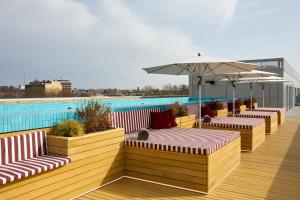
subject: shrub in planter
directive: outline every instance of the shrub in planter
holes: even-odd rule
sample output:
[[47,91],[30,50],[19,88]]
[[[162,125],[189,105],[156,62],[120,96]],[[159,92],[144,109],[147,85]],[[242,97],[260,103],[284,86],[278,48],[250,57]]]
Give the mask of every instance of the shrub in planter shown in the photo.
[[110,107],[103,105],[100,104],[96,101],[91,100],[93,101],[89,101],[85,102],[81,108],[77,108],[76,113],[77,117],[84,125],[84,126],[86,133],[90,133],[94,132],[103,131],[107,130],[111,128],[111,124],[110,115],[111,111]]
[[[251,99],[250,98],[245,100],[244,101],[244,106],[245,104],[247,108],[250,108]],[[258,102],[257,101],[255,98],[252,98],[252,107],[254,107],[254,104]]]
[[52,129],[51,129],[50,133],[51,135],[67,137],[72,137],[84,135],[84,129],[83,125],[79,122],[74,120],[65,120],[67,121],[60,122],[57,126]]
[[208,106],[212,109],[210,110],[220,110],[224,109],[224,106],[221,102],[217,101],[213,101],[211,102],[210,102],[206,105]]
[[239,99],[238,98],[235,102],[235,107],[238,108],[243,105],[244,105],[243,101]]
[[[239,99],[238,98],[235,102],[235,109],[240,109],[240,105],[241,106],[245,105],[242,103],[244,102]],[[233,103],[232,102],[228,102],[227,106],[228,110],[228,111],[232,111],[233,107]]]
[[187,106],[179,104],[179,102],[176,102],[172,104],[171,107],[172,112],[173,116],[177,117],[181,117],[189,115],[188,114],[188,110]]

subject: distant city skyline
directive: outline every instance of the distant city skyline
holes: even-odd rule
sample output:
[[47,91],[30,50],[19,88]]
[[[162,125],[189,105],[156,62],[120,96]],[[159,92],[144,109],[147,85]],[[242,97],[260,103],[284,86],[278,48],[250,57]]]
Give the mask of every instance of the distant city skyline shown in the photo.
[[50,1],[30,0],[23,1],[12,0],[0,2],[0,85],[23,85],[25,75],[27,83],[35,78],[40,80],[47,79],[51,80],[57,77],[65,77],[71,80],[75,88],[134,88],[149,85],[160,87],[165,84],[188,84],[188,77],[183,77],[156,75],[148,75],[141,68],[164,64],[196,56],[198,52],[206,55],[237,60],[283,57],[288,61],[290,65],[300,73],[300,58],[298,54],[300,47],[300,15],[298,11],[300,2],[295,0],[282,1],[278,0],[254,0],[250,1],[236,0],[151,0],[54,0]]

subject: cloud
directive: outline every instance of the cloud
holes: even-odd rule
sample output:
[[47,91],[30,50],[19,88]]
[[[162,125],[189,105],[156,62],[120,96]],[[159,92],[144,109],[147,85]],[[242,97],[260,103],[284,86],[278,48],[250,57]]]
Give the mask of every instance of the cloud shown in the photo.
[[195,55],[199,47],[194,46],[192,42],[186,35],[171,28],[159,28],[146,22],[121,0],[109,0],[95,1],[92,8],[87,2],[72,0],[54,0],[50,1],[42,0],[11,0],[0,3],[0,25],[1,29],[0,36],[0,50],[1,84],[11,84],[20,83],[24,75],[29,79],[50,79],[65,76],[74,81],[76,87],[91,87],[95,88],[114,87],[120,88],[142,86],[148,84],[158,86],[168,83],[187,83],[187,78],[182,78],[167,76],[146,75],[140,68],[181,59]]
[[233,19],[235,12],[237,6],[239,1],[237,0],[172,0],[154,0],[150,1],[146,0],[128,0],[127,3],[138,13],[142,16],[156,24],[159,23],[163,23],[178,25],[178,23],[184,23],[189,24],[193,26],[201,24],[201,25],[205,24],[223,26],[227,26]]

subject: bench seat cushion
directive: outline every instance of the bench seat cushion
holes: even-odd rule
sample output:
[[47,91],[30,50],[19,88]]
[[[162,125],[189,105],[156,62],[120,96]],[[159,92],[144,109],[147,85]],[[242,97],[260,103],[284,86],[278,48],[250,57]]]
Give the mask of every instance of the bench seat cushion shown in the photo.
[[125,136],[125,145],[130,146],[142,148],[148,148],[158,150],[176,152],[192,154],[203,155],[209,155],[231,142],[240,136],[240,133],[237,131],[215,130],[208,129],[188,128],[182,128],[174,127],[169,129],[149,129],[150,132],[148,140],[138,140],[138,133],[130,133]]
[[252,129],[262,124],[263,123],[265,123],[265,120],[260,118],[249,118],[231,117],[214,117],[216,118],[212,118],[210,123],[202,123],[204,127],[221,127],[228,128],[247,129]]
[[255,111],[241,111],[243,112],[239,112],[241,113],[234,115],[238,117],[255,118],[265,118],[263,119],[271,118],[277,115],[277,113],[275,112],[269,112],[265,111],[267,112]]
[[0,165],[0,186],[20,179],[37,174],[53,169],[60,167],[65,165],[71,161],[70,158],[53,156],[44,155],[42,156],[34,157],[29,159],[23,160],[18,161],[2,165]]
[[285,112],[285,109],[283,108],[278,108],[264,107],[265,108],[260,107],[258,108],[253,109],[253,111],[260,111],[265,112],[263,111],[268,112]]

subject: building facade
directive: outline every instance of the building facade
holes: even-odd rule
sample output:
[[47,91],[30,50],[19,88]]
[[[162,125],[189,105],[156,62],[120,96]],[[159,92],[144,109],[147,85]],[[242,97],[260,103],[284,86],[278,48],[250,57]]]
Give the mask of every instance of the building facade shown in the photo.
[[[270,58],[268,59],[242,60],[242,62],[254,63],[259,65],[258,70],[266,71],[276,73],[281,77],[285,79],[291,81],[284,83],[277,82],[269,83],[265,83],[265,107],[275,107],[284,108],[288,110],[292,108],[296,105],[300,105],[300,76],[298,72],[290,66],[284,58]],[[211,77],[207,76],[204,79],[201,92],[202,92],[202,96],[218,97],[222,97],[231,98],[233,89],[230,82],[219,81],[225,77],[219,76]],[[250,97],[250,89],[249,84],[238,84],[236,87],[236,98],[242,98],[242,99]],[[194,76],[189,76],[189,96],[198,96],[198,77]],[[262,106],[262,84],[256,83],[253,87],[253,96],[258,102],[259,106]]]
[[58,82],[61,84],[62,88],[62,92],[71,92],[72,90],[72,84],[70,80],[68,79],[61,78],[57,80],[54,80]]
[[25,86],[25,96],[28,98],[48,97],[52,97],[57,96],[62,92],[62,87],[59,81],[39,81],[35,80],[26,85]]

